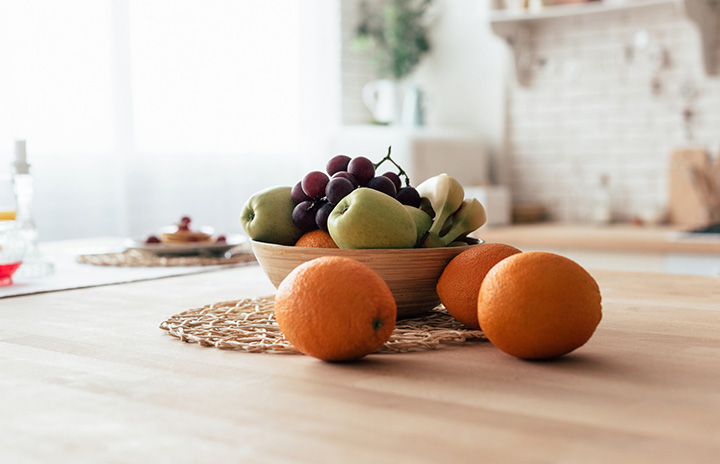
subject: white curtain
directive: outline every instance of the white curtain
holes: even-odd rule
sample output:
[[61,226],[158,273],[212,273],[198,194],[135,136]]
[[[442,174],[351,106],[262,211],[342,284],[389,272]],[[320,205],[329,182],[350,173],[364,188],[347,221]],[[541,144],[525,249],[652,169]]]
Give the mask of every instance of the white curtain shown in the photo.
[[13,138],[27,138],[28,156],[36,180],[35,214],[42,240],[103,235],[140,235],[190,214],[196,223],[209,224],[226,233],[239,231],[239,211],[247,196],[269,185],[294,184],[306,170],[317,168],[327,156],[325,141],[339,120],[339,9],[336,0],[257,0],[2,0],[0,8],[0,173],[12,162]]

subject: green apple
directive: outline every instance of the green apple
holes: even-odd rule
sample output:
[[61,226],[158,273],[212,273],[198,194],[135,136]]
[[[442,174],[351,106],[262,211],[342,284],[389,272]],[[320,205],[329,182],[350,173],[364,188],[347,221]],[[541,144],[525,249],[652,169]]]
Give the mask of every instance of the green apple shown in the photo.
[[241,221],[243,228],[249,237],[256,241],[293,246],[304,232],[293,223],[292,214],[295,205],[291,197],[291,187],[282,187],[272,187],[261,191],[253,195],[244,205],[241,214]]
[[431,228],[433,221],[431,217],[426,213],[420,209],[409,205],[404,205],[406,209],[410,212],[412,216],[416,226],[416,243],[418,243],[429,230]]
[[352,192],[340,201],[331,213],[328,219],[328,227],[330,235],[339,247],[356,249],[365,248],[412,248],[417,240],[417,235],[415,222],[411,214],[400,202],[386,194],[370,188],[359,188]]

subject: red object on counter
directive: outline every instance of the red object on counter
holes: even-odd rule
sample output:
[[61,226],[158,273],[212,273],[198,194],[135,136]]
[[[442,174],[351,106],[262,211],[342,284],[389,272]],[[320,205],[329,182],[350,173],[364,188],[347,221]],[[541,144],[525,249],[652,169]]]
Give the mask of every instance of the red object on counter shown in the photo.
[[19,267],[23,263],[19,262],[16,262],[18,263],[0,264],[0,286],[6,286],[12,284],[12,279],[11,277],[14,273]]

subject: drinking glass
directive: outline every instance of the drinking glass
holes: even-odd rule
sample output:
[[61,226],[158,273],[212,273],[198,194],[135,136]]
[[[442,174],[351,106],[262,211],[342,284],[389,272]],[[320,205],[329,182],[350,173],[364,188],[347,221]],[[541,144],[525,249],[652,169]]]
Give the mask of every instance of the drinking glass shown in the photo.
[[12,178],[3,176],[0,180],[0,286],[4,286],[12,284],[12,276],[21,264],[25,253],[25,239],[15,220],[16,212],[16,201],[12,186]]
[[6,286],[12,284],[12,276],[21,264],[25,251],[25,241],[22,233],[16,225],[15,221],[6,221],[0,221],[0,286]]
[[0,221],[14,221],[16,218],[17,204],[15,194],[13,188],[12,178],[9,176],[0,176]]

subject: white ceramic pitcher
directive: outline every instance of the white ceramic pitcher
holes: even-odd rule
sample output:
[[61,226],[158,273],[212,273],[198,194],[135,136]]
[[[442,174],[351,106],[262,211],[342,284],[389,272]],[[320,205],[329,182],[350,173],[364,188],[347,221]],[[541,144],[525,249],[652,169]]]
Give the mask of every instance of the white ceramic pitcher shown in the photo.
[[363,87],[362,93],[362,97],[365,104],[371,112],[375,121],[379,123],[390,124],[399,124],[402,107],[403,91],[401,83],[387,79],[382,79],[369,82]]

